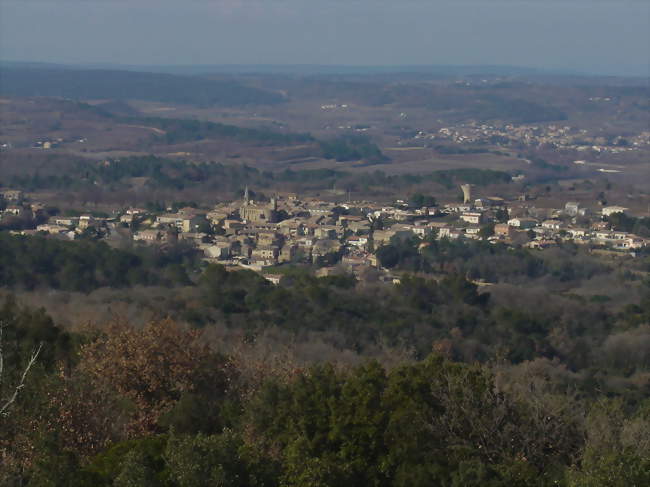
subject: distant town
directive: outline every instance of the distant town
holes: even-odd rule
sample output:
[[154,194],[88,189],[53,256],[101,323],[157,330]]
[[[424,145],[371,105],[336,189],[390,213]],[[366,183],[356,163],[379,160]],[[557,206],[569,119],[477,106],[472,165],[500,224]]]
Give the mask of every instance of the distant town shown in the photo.
[[569,149],[581,152],[607,153],[614,154],[640,150],[646,148],[650,145],[650,131],[643,131],[628,137],[619,136],[605,136],[591,133],[586,129],[580,129],[566,125],[546,125],[526,124],[522,125],[508,124],[489,124],[477,122],[472,122],[441,128],[435,133],[420,131],[415,135],[413,139],[422,139],[452,141],[459,144],[491,144],[499,146],[542,147],[549,149]]

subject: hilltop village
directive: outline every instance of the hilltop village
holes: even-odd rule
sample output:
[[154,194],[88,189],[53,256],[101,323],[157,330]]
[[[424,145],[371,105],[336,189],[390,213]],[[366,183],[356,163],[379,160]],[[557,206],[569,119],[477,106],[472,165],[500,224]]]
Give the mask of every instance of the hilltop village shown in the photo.
[[561,208],[541,208],[523,195],[515,200],[492,197],[473,198],[471,185],[462,185],[463,201],[437,204],[434,198],[416,195],[408,201],[398,200],[389,206],[366,201],[330,202],[310,197],[302,198],[295,194],[280,194],[257,201],[247,187],[241,200],[217,203],[213,208],[170,207],[157,211],[141,208],[128,208],[108,216],[81,214],[77,216],[47,215],[43,204],[31,201],[19,190],[3,190],[2,195],[3,221],[10,219],[31,222],[31,229],[12,230],[14,234],[42,235],[65,240],[88,238],[103,240],[115,246],[123,244],[164,246],[182,242],[197,248],[206,262],[221,264],[230,269],[245,268],[259,272],[272,282],[278,283],[282,275],[282,266],[289,264],[311,264],[319,277],[346,271],[361,279],[372,278],[387,282],[398,282],[399,278],[391,273],[389,259],[382,258],[381,249],[391,243],[411,239],[420,251],[436,240],[479,240],[516,248],[544,249],[567,242],[587,246],[593,252],[633,255],[650,242],[647,237],[618,229],[611,221],[626,217],[626,208],[619,206],[601,206],[596,211],[569,200]]

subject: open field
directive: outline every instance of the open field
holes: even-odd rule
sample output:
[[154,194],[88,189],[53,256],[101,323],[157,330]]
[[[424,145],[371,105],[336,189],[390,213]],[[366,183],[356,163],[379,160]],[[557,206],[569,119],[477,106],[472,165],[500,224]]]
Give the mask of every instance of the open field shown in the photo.
[[[249,76],[239,78],[215,77],[218,82],[234,83],[282,96],[280,102],[251,104],[197,103],[168,99],[83,98],[75,100],[52,97],[0,97],[0,170],[3,177],[62,174],[86,160],[90,164],[112,159],[152,154],[172,160],[194,163],[217,163],[272,172],[334,170],[356,176],[378,172],[396,176],[462,169],[491,169],[525,177],[508,188],[511,194],[521,191],[542,194],[548,186],[560,195],[574,181],[588,180],[593,187],[614,186],[605,195],[642,211],[650,179],[650,139],[643,146],[648,127],[647,101],[642,87],[610,80],[525,80],[495,78],[484,81],[418,77],[315,77]],[[375,145],[384,158],[372,162],[353,155],[325,157],[321,142],[361,136]],[[573,138],[587,137],[585,144],[600,144],[604,148],[592,151],[588,145],[579,151],[566,144],[564,135],[552,135],[560,128]],[[612,151],[612,141],[622,139],[627,146]],[[503,145],[504,136],[482,136],[496,131],[512,137]],[[599,192],[589,189],[584,197],[593,199]],[[441,131],[456,134],[451,138],[439,137]]]

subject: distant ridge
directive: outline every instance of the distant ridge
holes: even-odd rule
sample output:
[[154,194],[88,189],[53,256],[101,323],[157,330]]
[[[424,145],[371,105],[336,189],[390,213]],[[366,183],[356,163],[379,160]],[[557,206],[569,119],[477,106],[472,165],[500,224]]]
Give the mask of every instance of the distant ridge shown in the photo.
[[12,63],[2,62],[0,66],[0,94],[7,96],[41,96],[58,97],[81,100],[96,99],[129,100],[136,99],[151,101],[174,102],[205,106],[229,106],[275,104],[284,102],[285,98],[280,94],[248,86],[236,80],[216,80],[193,76],[188,76],[159,72],[146,72],[97,68],[86,68],[35,63]]
[[[363,66],[341,65],[299,64],[276,65],[272,64],[208,64],[186,65],[145,65],[98,63],[70,64],[28,61],[0,60],[0,91],[2,87],[2,73],[13,70],[35,71],[42,70],[85,72],[103,71],[108,72],[171,75],[179,77],[236,76],[240,75],[249,76],[259,75],[298,76],[308,77],[315,76],[325,77],[348,76],[380,76],[386,79],[404,76],[416,78],[438,77],[467,78],[484,76],[489,77],[517,77],[535,79],[550,82],[566,79],[581,80],[588,83],[600,80],[648,85],[648,76],[636,75],[573,72],[567,70],[538,68],[522,66],[492,65],[411,65]],[[251,103],[281,103],[281,98]],[[266,94],[282,98],[278,94],[266,92]],[[212,79],[211,82],[227,82]],[[250,90],[257,88],[243,86]],[[228,80],[233,83],[240,82],[235,80]],[[238,100],[233,104],[241,104]]]
[[302,65],[292,64],[282,65],[260,64],[223,64],[183,65],[129,65],[102,63],[74,64],[59,64],[44,62],[18,61],[0,61],[0,68],[29,68],[34,69],[45,68],[79,70],[112,70],[150,72],[183,75],[195,75],[211,73],[236,74],[277,74],[300,75],[363,75],[405,73],[452,76],[489,75],[515,76],[520,75],[573,75],[580,74],[574,72],[505,65],[386,65],[366,66],[344,65]]

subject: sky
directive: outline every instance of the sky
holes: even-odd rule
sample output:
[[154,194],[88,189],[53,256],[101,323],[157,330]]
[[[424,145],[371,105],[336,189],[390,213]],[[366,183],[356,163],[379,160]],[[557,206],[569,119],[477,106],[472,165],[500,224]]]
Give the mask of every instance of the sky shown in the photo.
[[650,59],[650,1],[642,0],[74,0],[0,0],[0,59],[62,63],[99,63],[151,65],[241,64],[396,65],[503,65],[532,67],[583,73],[648,76]]

